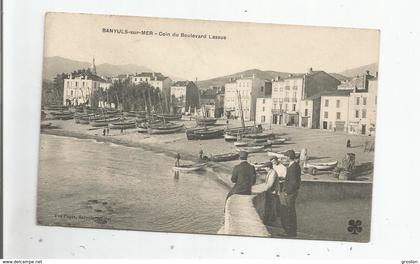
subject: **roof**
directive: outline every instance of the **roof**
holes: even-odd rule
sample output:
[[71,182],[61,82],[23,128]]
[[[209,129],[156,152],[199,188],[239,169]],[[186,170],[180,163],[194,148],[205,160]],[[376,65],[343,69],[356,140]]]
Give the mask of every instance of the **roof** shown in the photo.
[[218,94],[219,94],[217,90],[213,89],[208,89],[203,91],[200,97],[203,99],[215,99]]
[[190,83],[192,82],[190,81],[178,81],[173,84],[170,86],[186,86]]
[[344,90],[337,90],[335,91],[327,91],[321,92],[309,97],[308,97],[303,100],[312,100],[320,98],[322,96],[349,96],[351,92],[352,91]]
[[94,74],[77,74],[79,75],[74,75],[69,79],[73,79],[84,76],[87,77],[84,79],[88,80],[91,80],[101,82],[107,82],[106,80]]

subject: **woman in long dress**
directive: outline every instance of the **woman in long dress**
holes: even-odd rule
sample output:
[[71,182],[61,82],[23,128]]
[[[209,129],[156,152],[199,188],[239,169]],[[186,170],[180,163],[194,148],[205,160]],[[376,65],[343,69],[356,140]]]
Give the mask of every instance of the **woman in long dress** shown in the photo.
[[264,218],[264,224],[269,225],[274,222],[275,222],[278,216],[277,209],[280,202],[278,194],[279,192],[279,180],[277,172],[273,168],[273,164],[270,162],[268,162],[266,167],[267,173],[265,180],[266,187],[265,198],[266,198]]

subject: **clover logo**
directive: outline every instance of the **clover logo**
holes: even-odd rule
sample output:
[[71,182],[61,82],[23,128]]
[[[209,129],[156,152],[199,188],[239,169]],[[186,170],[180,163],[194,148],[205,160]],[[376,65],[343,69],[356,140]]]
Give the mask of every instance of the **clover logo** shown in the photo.
[[349,223],[348,229],[347,227],[348,232],[352,233],[352,234],[356,235],[362,231],[362,221],[360,220],[349,220],[348,225]]

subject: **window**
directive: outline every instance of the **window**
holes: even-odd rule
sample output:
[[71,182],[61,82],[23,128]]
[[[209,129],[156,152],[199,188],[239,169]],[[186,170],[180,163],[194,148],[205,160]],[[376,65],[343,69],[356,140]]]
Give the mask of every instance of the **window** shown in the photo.
[[324,118],[327,119],[328,117],[328,112],[324,112]]
[[273,92],[277,93],[278,91],[278,87],[274,87],[273,90]]
[[289,93],[287,91],[285,94],[286,99],[287,98],[289,97]]
[[261,87],[261,92],[265,91],[264,90],[264,87],[262,85]]
[[292,107],[292,111],[296,111],[296,104],[293,104]]
[[367,98],[365,96],[363,99],[363,105],[366,105],[367,103]]
[[362,118],[366,118],[366,110],[362,110]]
[[285,104],[285,111],[288,111],[288,104]]
[[71,90],[71,96],[73,96],[73,90]]
[[78,86],[78,82],[76,80],[75,84],[76,88]]
[[305,109],[305,113],[304,111],[305,114],[303,115],[308,116],[308,109]]
[[341,118],[341,114],[342,113],[338,112],[336,114],[336,120],[340,120]]
[[85,82],[83,80],[82,85],[84,88],[85,86]]
[[356,100],[356,105],[359,105],[360,103],[360,97],[357,97]]
[[329,100],[327,98],[325,101],[325,107],[328,107],[329,105]]
[[275,104],[274,103],[273,107],[275,110],[277,105]]
[[356,110],[355,113],[355,117],[358,118],[359,118],[359,110]]
[[293,92],[293,98],[296,98],[297,96],[296,97],[297,93],[295,92]]
[[282,104],[279,104],[279,108],[281,111],[282,107]]
[[308,105],[308,101],[306,99],[305,104],[307,107]]
[[265,104],[265,99],[264,100],[263,98],[262,103]]
[[281,92],[283,92],[283,87],[280,87],[279,90]]
[[340,100],[336,100],[336,108],[339,108],[340,106]]
[[265,123],[265,116],[261,116],[261,123]]
[[265,107],[262,107],[262,111],[265,112]]

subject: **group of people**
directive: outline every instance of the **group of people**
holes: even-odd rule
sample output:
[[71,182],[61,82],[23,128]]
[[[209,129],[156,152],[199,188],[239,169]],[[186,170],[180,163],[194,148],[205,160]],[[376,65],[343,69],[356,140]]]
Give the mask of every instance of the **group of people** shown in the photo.
[[[265,211],[263,220],[266,225],[270,225],[277,221],[278,217],[281,221],[281,224],[288,237],[295,237],[297,234],[297,221],[295,205],[301,180],[301,167],[293,150],[289,150],[285,153],[286,159],[285,166],[280,162],[277,157],[273,157],[266,165],[267,173],[265,180],[266,188],[265,196],[266,195]],[[241,151],[239,154],[240,163],[233,168],[231,180],[234,184],[227,196],[226,200],[231,196],[235,194],[250,195],[252,191],[252,186],[256,184],[256,171],[254,166],[247,162],[248,152]]]
[[107,127],[108,128],[104,128],[102,132],[103,134],[103,136],[109,135],[109,128]]

